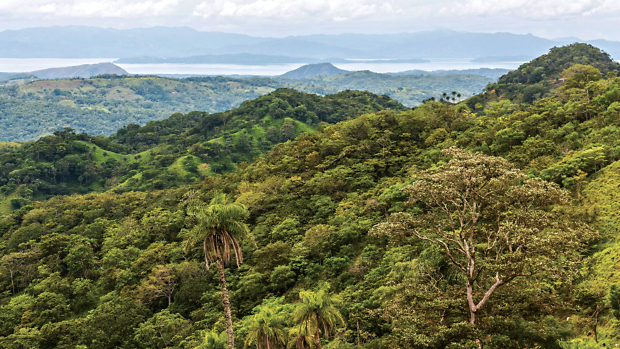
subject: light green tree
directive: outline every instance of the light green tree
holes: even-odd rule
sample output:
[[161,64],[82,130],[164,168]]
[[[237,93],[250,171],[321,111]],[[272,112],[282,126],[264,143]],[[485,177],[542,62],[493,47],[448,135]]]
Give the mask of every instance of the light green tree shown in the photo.
[[512,288],[517,292],[520,284],[529,278],[544,277],[567,278],[574,274],[585,245],[598,235],[586,225],[573,222],[550,208],[556,205],[566,205],[570,199],[569,193],[555,184],[538,179],[530,179],[504,159],[450,148],[442,153],[453,158],[448,163],[440,167],[417,173],[414,183],[402,189],[409,195],[409,204],[416,205],[421,209],[419,214],[412,215],[404,213],[392,215],[389,220],[374,227],[372,234],[394,238],[410,236],[437,246],[446,260],[450,262],[456,272],[460,275],[463,298],[469,309],[470,325],[479,326],[481,317],[489,300],[494,299],[499,288]]
[[329,340],[330,334],[333,333],[338,325],[346,325],[345,321],[337,307],[343,302],[339,297],[328,294],[326,286],[316,292],[308,291],[303,291],[299,294],[301,301],[293,313],[293,320],[300,324],[295,338],[295,342],[298,348],[308,348],[308,336],[311,336],[317,349],[322,349],[320,338],[321,331],[324,335],[326,340]]
[[275,304],[268,303],[258,306],[258,312],[249,319],[249,330],[246,337],[245,345],[248,346],[255,344],[256,348],[261,349],[269,349],[282,347],[286,345],[286,333],[285,328],[286,320],[281,312],[280,314]]
[[227,346],[227,339],[228,337],[226,331],[218,332],[214,330],[210,331],[204,332],[204,335],[202,339],[202,343],[194,349],[225,349]]

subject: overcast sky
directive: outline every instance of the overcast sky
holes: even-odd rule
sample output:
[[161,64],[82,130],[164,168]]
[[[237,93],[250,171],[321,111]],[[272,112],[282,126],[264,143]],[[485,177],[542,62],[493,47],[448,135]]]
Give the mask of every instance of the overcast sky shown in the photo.
[[450,29],[463,31],[528,33],[549,38],[573,36],[583,39],[601,38],[620,41],[620,0],[396,0],[389,1],[367,0],[17,0],[0,0],[0,30],[53,25],[89,25],[105,27],[124,28],[159,26],[189,26],[199,30],[242,33],[257,36],[279,36],[313,34],[319,33],[332,34],[352,32],[361,33],[385,33],[412,32],[436,29]]

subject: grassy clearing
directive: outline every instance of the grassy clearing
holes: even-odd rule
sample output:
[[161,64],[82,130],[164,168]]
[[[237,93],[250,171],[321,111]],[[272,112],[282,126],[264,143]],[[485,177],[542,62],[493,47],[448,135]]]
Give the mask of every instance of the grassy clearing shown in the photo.
[[11,205],[11,200],[18,197],[14,194],[16,193],[12,193],[7,196],[3,195],[0,195],[0,216],[10,213],[13,209]]
[[17,148],[21,147],[21,143],[15,142],[0,141],[0,151],[5,150],[17,149]]
[[135,155],[128,155],[120,154],[105,150],[101,148],[94,144],[83,141],[76,141],[76,143],[81,144],[85,146],[90,148],[91,153],[93,156],[93,161],[99,163],[104,162],[110,159],[116,160],[120,162],[131,162],[138,161],[135,159]]

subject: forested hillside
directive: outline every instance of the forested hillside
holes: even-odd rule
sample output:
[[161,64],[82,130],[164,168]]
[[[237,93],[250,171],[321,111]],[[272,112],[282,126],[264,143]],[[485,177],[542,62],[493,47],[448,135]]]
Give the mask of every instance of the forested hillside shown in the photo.
[[501,77],[496,84],[491,84],[486,88],[491,94],[517,101],[530,103],[536,99],[550,95],[553,90],[562,84],[564,78],[561,73],[575,64],[594,66],[603,76],[609,73],[616,75],[620,73],[620,64],[613,61],[609,55],[595,47],[587,44],[574,44],[572,45],[553,48],[549,53],[522,65],[516,70],[508,73]]
[[419,76],[395,76],[366,72],[354,72],[329,78],[297,79],[249,77],[251,78],[199,77],[179,79],[150,76],[130,76],[102,75],[87,79],[37,80],[30,73],[7,77],[7,86],[0,86],[0,141],[25,141],[34,140],[66,127],[93,135],[110,135],[128,124],[144,125],[150,121],[164,119],[175,113],[187,113],[192,111],[221,112],[237,107],[243,102],[271,92],[278,88],[294,88],[300,91],[324,95],[350,90],[368,91],[381,95],[385,94],[410,107],[418,105],[426,98],[439,97],[441,93],[456,90],[464,96],[481,91],[493,78],[475,75]]
[[145,124],[150,121],[164,119],[176,112],[186,113],[195,110],[210,112],[221,112],[237,106],[245,100],[252,99],[272,91],[279,86],[269,79],[237,79],[218,77],[206,78],[173,79],[150,76],[127,76],[103,75],[89,79],[39,80],[25,84],[0,87],[0,141],[18,141],[35,140],[65,127],[95,135],[108,135],[131,123]]
[[412,107],[419,105],[422,101],[433,97],[439,99],[442,93],[458,92],[461,96],[471,96],[480,92],[487,84],[497,79],[480,75],[466,74],[427,75],[409,74],[403,75],[383,74],[366,71],[359,71],[327,76],[320,75],[309,78],[301,78],[290,81],[289,79],[278,79],[289,87],[305,92],[323,94],[335,93],[346,89],[363,90],[379,94],[385,94],[407,106]]
[[[109,138],[82,139],[68,130],[5,154],[4,158],[28,149],[31,164],[44,157],[43,149],[70,149],[81,143],[103,158],[102,149],[141,152],[164,145],[175,162],[188,156],[173,149],[198,144],[204,146],[221,132],[238,144],[238,139],[226,132],[247,130],[248,135],[265,119],[302,121],[318,131],[302,133],[226,173],[211,173],[198,182],[132,192],[112,187],[107,192],[54,197],[46,201],[28,203],[0,217],[0,348],[227,348],[285,348],[608,348],[620,343],[620,292],[618,282],[618,199],[620,147],[620,78],[591,67],[574,65],[559,73],[563,78],[551,95],[528,103],[485,99],[473,110],[465,103],[429,101],[411,111],[384,97],[354,91],[322,98],[281,89],[229,112],[210,115],[186,114],[142,127],[128,127]],[[25,192],[38,183],[12,181],[11,190]],[[145,176],[147,169],[136,168],[135,176]]]
[[323,97],[285,89],[280,89],[265,96],[241,103],[241,107],[222,113],[191,112],[187,114],[176,113],[166,120],[153,121],[142,127],[131,123],[109,138],[76,133],[71,128],[56,132],[35,142],[28,142],[17,148],[8,143],[0,149],[0,213],[22,206],[31,200],[42,200],[54,195],[82,194],[113,189],[119,191],[164,189],[194,182],[208,175],[232,171],[240,162],[248,162],[271,149],[276,144],[290,140],[302,132],[313,132],[318,128],[363,114],[386,109],[405,110],[402,105],[386,96],[378,96],[365,92],[349,91]]

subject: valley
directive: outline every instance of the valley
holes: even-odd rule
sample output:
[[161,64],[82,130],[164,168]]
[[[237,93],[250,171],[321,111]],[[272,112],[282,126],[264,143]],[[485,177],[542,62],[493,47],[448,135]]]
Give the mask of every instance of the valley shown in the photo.
[[[0,197],[0,348],[209,348],[277,348],[386,349],[409,348],[610,348],[620,341],[620,290],[617,278],[619,242],[616,187],[620,186],[620,63],[588,43],[556,47],[497,78],[494,71],[392,75],[367,72],[343,72],[324,66],[296,71],[294,78],[166,77],[105,75],[82,79],[40,80],[1,88]],[[245,36],[230,36],[227,40],[247,40]]]

